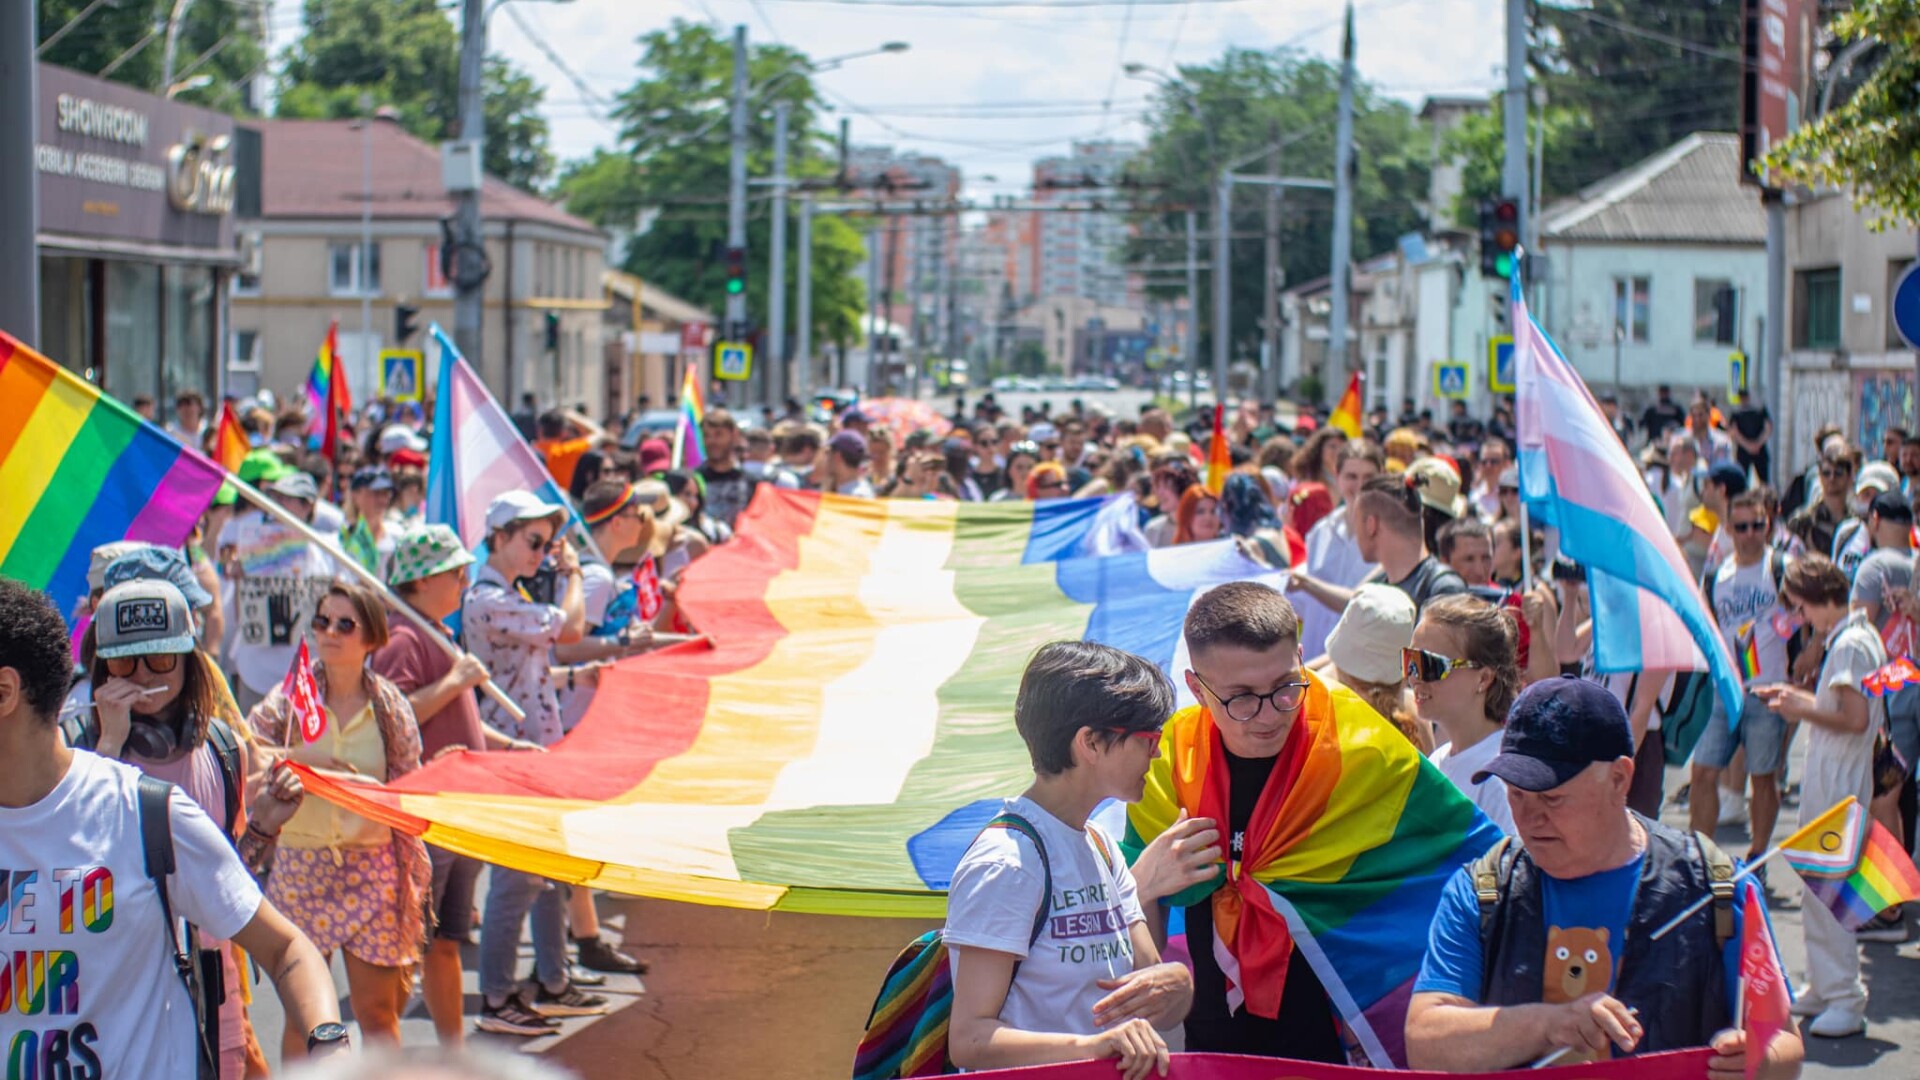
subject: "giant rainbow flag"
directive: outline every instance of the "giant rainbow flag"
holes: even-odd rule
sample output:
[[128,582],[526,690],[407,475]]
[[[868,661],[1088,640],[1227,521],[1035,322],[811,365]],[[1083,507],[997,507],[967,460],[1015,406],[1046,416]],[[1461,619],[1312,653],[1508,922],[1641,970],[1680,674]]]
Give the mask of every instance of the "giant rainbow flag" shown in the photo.
[[93,547],[116,540],[142,540],[170,546],[182,545],[225,479],[221,469],[118,401],[6,334],[0,335],[0,574],[47,591],[64,613],[88,594],[87,572]]
[[983,504],[914,500],[868,500],[783,491],[763,484],[732,541],[691,566],[679,596],[693,623],[715,643],[683,646],[621,662],[602,676],[601,690],[583,723],[548,754],[464,754],[444,758],[386,788],[343,785],[307,774],[308,790],[455,851],[555,878],[636,894],[738,907],[862,915],[938,916],[953,867],[979,828],[1031,781],[1031,763],[1011,720],[1018,680],[1033,650],[1051,640],[1087,638],[1130,650],[1177,672],[1184,666],[1181,619],[1196,593],[1231,579],[1285,580],[1246,559],[1228,541],[1104,557],[1082,554],[1100,542],[1102,500]]

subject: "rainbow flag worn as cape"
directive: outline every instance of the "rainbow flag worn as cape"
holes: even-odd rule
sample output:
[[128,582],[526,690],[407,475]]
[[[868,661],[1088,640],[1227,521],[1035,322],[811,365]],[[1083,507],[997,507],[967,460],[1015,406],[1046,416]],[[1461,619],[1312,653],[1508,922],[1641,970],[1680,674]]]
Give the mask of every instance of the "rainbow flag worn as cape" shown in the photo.
[[1857,931],[1882,911],[1920,897],[1920,872],[1897,838],[1867,816],[1857,799],[1849,797],[1791,836],[1782,846],[1786,859],[1803,880],[1809,892],[1827,906],[1847,929]]
[[1248,560],[1228,541],[1101,556],[1103,499],[992,503],[846,498],[760,487],[731,541],[690,565],[676,598],[710,643],[681,645],[619,662],[606,672],[585,719],[547,754],[451,754],[386,786],[345,785],[303,773],[309,791],[460,853],[560,880],[662,898],[740,907],[853,915],[940,916],[952,871],[977,832],[1032,780],[1031,760],[1011,718],[1025,663],[1042,643],[1083,638],[1127,649],[1175,672],[1185,668],[1181,623],[1196,594],[1221,582],[1249,579],[1284,585],[1284,577]]
[[698,469],[705,461],[704,439],[701,428],[705,412],[696,366],[690,361],[684,374],[679,400],[681,415],[675,434],[673,448],[674,468]]
[[1341,398],[1329,417],[1329,424],[1345,433],[1350,438],[1359,438],[1362,433],[1362,375],[1357,371],[1352,374]]
[[[1259,1016],[1276,1017],[1292,949],[1311,964],[1355,1041],[1374,1065],[1405,1067],[1403,1028],[1413,983],[1428,945],[1427,931],[1448,878],[1498,840],[1501,832],[1395,728],[1348,688],[1328,685],[1309,673],[1310,685],[1298,718],[1248,824],[1243,860],[1218,877],[1168,901],[1177,908],[1210,903],[1216,942],[1188,941],[1190,950],[1210,948],[1230,981],[1229,1001]],[[1129,808],[1125,849],[1131,862],[1185,810],[1191,816],[1228,820],[1229,776],[1221,738],[1204,707],[1181,710],[1166,726],[1142,799]]]
[[88,594],[87,573],[93,547],[113,541],[134,539],[177,548],[184,543],[225,479],[219,467],[97,388],[0,331],[0,493],[0,574],[46,591],[64,614]]

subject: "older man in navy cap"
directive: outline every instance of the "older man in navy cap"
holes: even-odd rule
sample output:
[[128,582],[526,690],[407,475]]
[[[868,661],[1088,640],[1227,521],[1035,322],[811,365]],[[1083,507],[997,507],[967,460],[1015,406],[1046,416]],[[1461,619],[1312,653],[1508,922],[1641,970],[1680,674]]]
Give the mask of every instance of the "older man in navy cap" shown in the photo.
[[[1679,832],[1627,809],[1635,749],[1626,712],[1616,697],[1595,683],[1563,677],[1537,683],[1520,696],[1508,715],[1499,752],[1473,780],[1499,775],[1506,783],[1517,834],[1457,873],[1446,889],[1431,929],[1428,954],[1415,984],[1406,1027],[1409,1063],[1416,1068],[1468,1071],[1507,1069],[1549,1058],[1564,1063],[1711,1045],[1710,1077],[1743,1077],[1749,1054],[1761,1056],[1757,1075],[1774,1080],[1797,1077],[1803,1049],[1796,1033],[1780,1033],[1765,1047],[1750,1047],[1734,1022],[1739,979],[1739,890],[1732,862],[1704,837]],[[1653,933],[1704,895],[1714,900],[1656,941]]]

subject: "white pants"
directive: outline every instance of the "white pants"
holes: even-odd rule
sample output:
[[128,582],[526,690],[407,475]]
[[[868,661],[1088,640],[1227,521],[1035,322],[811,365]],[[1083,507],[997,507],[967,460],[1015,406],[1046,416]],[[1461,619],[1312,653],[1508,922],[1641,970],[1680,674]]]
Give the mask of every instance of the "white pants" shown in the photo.
[[[1811,994],[1826,1005],[1865,1009],[1867,994],[1861,976],[1859,946],[1855,937],[1816,896],[1803,888],[1802,909],[1803,934],[1807,957],[1807,978]],[[1806,825],[1850,794],[1858,798],[1863,810],[1872,802],[1870,762],[1834,759],[1824,754],[1810,752],[1807,757],[1800,804],[1800,825]]]

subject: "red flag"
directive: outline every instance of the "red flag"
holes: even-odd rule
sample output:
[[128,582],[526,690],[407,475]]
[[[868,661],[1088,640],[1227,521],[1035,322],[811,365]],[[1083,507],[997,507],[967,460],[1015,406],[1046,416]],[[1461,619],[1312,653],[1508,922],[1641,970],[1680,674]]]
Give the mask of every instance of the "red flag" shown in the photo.
[[306,641],[302,639],[293,663],[283,681],[282,690],[291,705],[303,741],[308,744],[316,742],[326,733],[326,711],[320,700],[318,688],[313,677]]
[[654,559],[649,553],[634,569],[632,579],[636,589],[637,612],[642,619],[650,623],[662,610],[665,600]]
[[1744,901],[1741,958],[1741,998],[1742,1026],[1746,1036],[1746,1078],[1752,1080],[1764,1060],[1766,1050],[1777,1033],[1790,1029],[1792,1023],[1788,995],[1778,955],[1756,889],[1748,887]]

